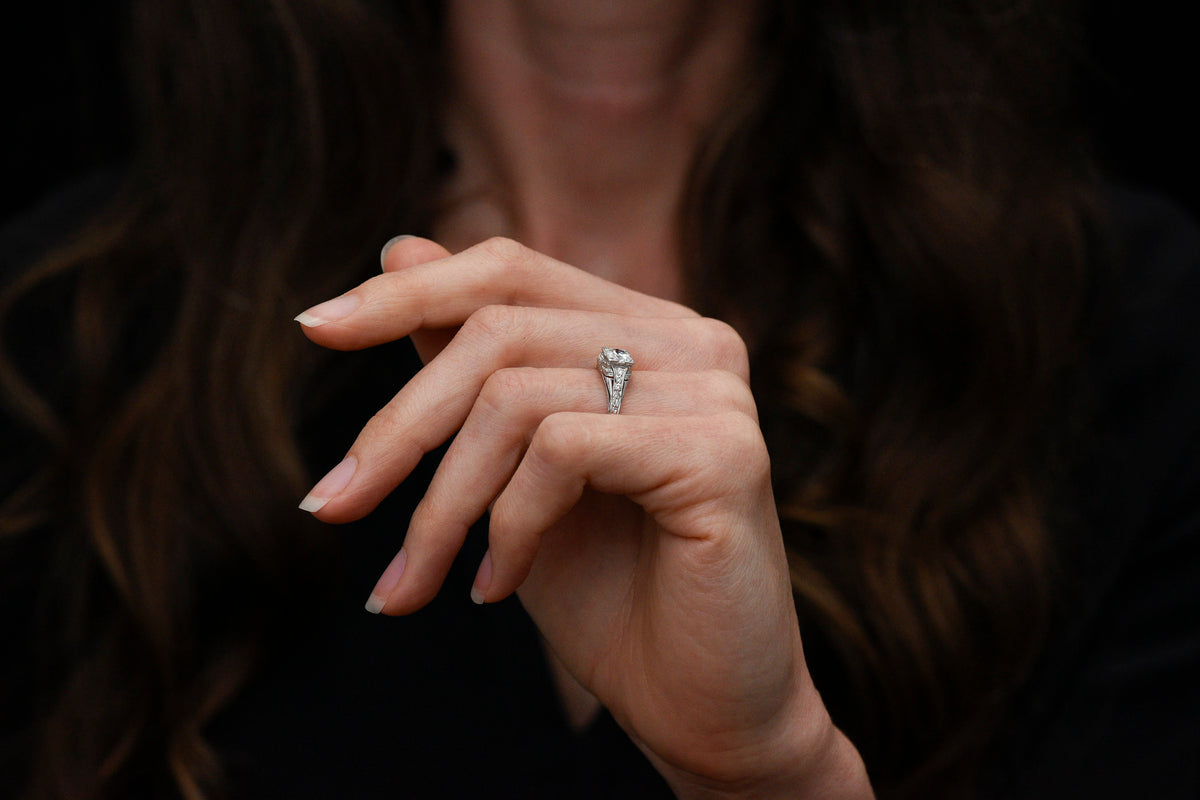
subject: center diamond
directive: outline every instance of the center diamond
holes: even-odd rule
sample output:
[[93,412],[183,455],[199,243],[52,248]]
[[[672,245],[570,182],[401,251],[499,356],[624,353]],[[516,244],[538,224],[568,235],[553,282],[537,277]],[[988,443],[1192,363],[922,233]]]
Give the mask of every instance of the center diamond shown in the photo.
[[617,348],[603,347],[598,359],[598,364],[602,372],[607,376],[612,377],[618,368],[627,370],[635,364],[631,355],[626,351]]

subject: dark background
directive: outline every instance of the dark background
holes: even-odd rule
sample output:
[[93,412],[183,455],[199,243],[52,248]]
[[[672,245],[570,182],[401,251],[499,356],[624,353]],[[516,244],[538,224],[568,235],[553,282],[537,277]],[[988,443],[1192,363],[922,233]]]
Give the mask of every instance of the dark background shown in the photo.
[[[0,34],[0,58],[7,62],[3,128],[10,143],[3,150],[3,189],[0,193],[0,220],[32,204],[56,187],[98,164],[118,161],[128,146],[128,123],[120,88],[119,47],[114,16],[120,0],[46,0],[26,6],[31,16],[18,24],[11,12]],[[1183,11],[1171,10],[1167,0],[1093,0],[1087,4],[1081,23],[1084,69],[1079,104],[1091,125],[1100,162],[1113,174],[1128,182],[1156,189],[1188,208],[1194,217],[1200,217],[1200,191],[1193,180],[1195,144],[1200,137],[1200,125],[1192,118],[1200,104],[1200,70],[1196,66],[1198,40]]]

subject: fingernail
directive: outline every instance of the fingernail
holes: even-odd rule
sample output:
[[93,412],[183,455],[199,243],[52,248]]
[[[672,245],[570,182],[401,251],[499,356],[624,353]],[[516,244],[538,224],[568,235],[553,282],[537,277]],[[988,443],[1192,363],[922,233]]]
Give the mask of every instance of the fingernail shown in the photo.
[[372,614],[380,613],[392,591],[398,583],[404,571],[407,559],[406,550],[402,547],[378,580],[365,605],[365,609]]
[[469,595],[475,604],[483,604],[485,595],[490,585],[492,578],[492,559],[489,549],[485,554],[482,560]]
[[345,318],[360,306],[360,298],[354,294],[346,294],[315,306],[298,315],[294,319],[307,327],[316,327]]
[[386,242],[381,249],[380,254],[380,265],[383,269],[386,255],[393,245],[404,239],[413,238],[412,235],[406,234],[402,234],[393,237]]
[[354,456],[348,456],[321,479],[301,502],[298,508],[311,513],[316,512],[346,487],[355,473],[357,462]]

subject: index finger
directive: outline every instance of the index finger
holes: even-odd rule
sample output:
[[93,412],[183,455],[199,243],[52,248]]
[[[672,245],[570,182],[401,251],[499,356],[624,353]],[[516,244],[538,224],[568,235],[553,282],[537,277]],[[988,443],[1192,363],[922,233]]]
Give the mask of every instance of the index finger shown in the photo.
[[[451,252],[441,245],[431,240],[414,236],[398,236],[388,241],[381,250],[380,258],[381,268],[384,273],[398,272],[422,264],[452,256]],[[419,330],[411,332],[410,337],[419,357],[423,363],[427,364],[449,344],[457,328],[438,330]]]
[[[299,316],[307,336],[318,344],[340,350],[359,349],[398,339],[420,330],[458,327],[479,308],[494,305],[519,306],[613,313],[634,317],[693,318],[700,315],[680,304],[634,291],[538,253],[510,239],[491,239],[450,256],[383,273],[339,297],[310,309]],[[414,238],[399,241],[386,256],[389,263],[398,263],[415,247],[429,252],[428,241]]]

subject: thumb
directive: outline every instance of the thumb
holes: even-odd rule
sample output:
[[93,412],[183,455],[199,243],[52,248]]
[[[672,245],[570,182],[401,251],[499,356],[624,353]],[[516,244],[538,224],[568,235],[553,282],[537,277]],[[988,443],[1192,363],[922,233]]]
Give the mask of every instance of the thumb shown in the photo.
[[[384,244],[380,254],[380,261],[383,272],[397,272],[415,266],[448,257],[452,254],[439,244],[431,240],[411,235],[401,235],[392,238]],[[427,363],[445,347],[457,332],[457,328],[451,329],[420,330],[413,332],[410,337],[423,363]]]
[[383,272],[396,272],[427,262],[449,257],[451,253],[443,247],[432,240],[410,235],[401,235],[392,238],[384,244],[380,254],[380,261]]

